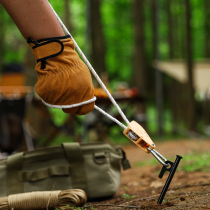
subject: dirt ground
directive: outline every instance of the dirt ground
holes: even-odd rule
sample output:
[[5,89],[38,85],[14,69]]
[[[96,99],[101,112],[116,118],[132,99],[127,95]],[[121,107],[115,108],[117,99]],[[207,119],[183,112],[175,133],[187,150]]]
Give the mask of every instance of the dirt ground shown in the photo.
[[[161,164],[155,166],[149,165],[138,167],[135,163],[155,158],[152,155],[144,153],[143,151],[134,145],[124,146],[126,154],[133,168],[122,172],[121,186],[113,198],[104,201],[87,203],[92,207],[87,209],[120,209],[124,210],[137,209],[171,209],[210,209],[210,172],[194,172],[192,173],[181,171],[176,172],[169,188],[161,205],[157,203],[160,194],[168,176],[167,172],[162,179],[157,178],[162,167]],[[172,163],[176,159],[176,155],[181,155],[184,159],[184,156],[192,151],[210,151],[210,140],[172,140],[174,141],[166,142],[156,143],[156,149],[159,153],[168,158]]]

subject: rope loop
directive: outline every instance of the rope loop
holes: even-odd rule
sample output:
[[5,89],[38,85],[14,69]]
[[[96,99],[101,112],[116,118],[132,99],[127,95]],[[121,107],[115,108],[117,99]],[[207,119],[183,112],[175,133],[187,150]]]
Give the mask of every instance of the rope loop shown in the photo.
[[93,102],[96,101],[96,97],[94,96],[92,99],[82,102],[76,104],[68,105],[53,105],[46,102],[41,98],[42,102],[47,106],[51,108],[62,109],[73,108],[85,105]]

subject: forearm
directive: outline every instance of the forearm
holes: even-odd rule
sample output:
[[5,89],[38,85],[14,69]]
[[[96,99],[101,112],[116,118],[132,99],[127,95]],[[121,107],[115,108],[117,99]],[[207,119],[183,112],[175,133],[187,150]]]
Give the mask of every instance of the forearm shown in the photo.
[[47,0],[0,0],[0,2],[2,5],[6,10],[17,26],[22,34],[24,38],[28,39],[30,36],[33,40],[37,40],[45,38],[64,36],[64,33],[51,8]]

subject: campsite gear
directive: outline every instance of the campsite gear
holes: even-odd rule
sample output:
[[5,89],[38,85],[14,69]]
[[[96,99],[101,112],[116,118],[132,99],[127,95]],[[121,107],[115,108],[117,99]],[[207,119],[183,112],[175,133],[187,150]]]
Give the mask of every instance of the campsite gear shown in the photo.
[[[91,75],[87,67],[77,54],[74,47],[74,42],[70,35],[60,37],[56,37],[34,41],[30,37],[27,41],[31,48],[37,62],[35,69],[38,75],[38,80],[35,86],[35,90],[45,104],[51,104],[55,107],[63,108],[63,111],[67,113],[75,113],[79,115],[83,115],[93,110],[94,108],[94,101],[96,100],[94,97],[94,87],[93,87]],[[83,106],[76,107],[78,106],[74,105],[80,103],[83,102]]]
[[155,144],[152,141],[149,136],[146,132],[137,122],[133,121],[132,121],[124,131],[124,135],[127,137],[134,143],[144,151],[147,153],[151,153],[150,152],[147,148],[153,149],[155,148]]
[[77,189],[81,189],[85,191],[89,199],[101,198],[111,196],[116,192],[120,185],[121,171],[121,163],[124,169],[130,168],[129,162],[126,158],[125,154],[121,147],[113,148],[108,143],[82,144],[76,143],[64,143],[62,146],[39,149],[22,153],[18,153],[10,156],[6,159],[0,161],[0,184],[1,188],[0,193],[0,197],[26,192],[41,191],[49,191],[53,188],[55,190]]
[[[0,83],[0,151],[3,152],[10,154],[16,150],[18,150],[21,146],[26,145],[28,150],[34,149],[32,138],[29,131],[27,122],[24,119],[27,106],[30,102],[32,98],[33,88],[29,86],[24,86],[25,80],[25,76],[23,70],[24,70],[22,65],[14,63],[4,64],[3,65]],[[25,140],[25,142],[22,141]]]
[[163,200],[167,190],[171,182],[174,175],[174,173],[175,173],[179,163],[182,158],[181,156],[177,155],[177,157],[174,163],[170,161],[165,161],[170,164],[170,166],[172,167],[168,168],[164,166],[163,167],[159,175],[160,180],[163,176],[165,172],[165,171],[169,171],[170,173],[167,179],[163,189],[161,193],[157,203],[160,204],[161,204]]
[[[163,166],[168,167],[170,163],[166,163],[167,159],[165,158],[153,148],[156,146],[154,145],[150,138],[148,138],[148,134],[144,130],[139,124],[137,127],[138,132],[136,134],[136,130],[134,127],[133,131],[130,127],[130,123],[116,102],[110,93],[89,62],[73,38],[70,33],[61,20],[53,8],[49,2],[49,4],[54,12],[60,24],[66,33],[69,34],[74,42],[75,48],[82,58],[96,79],[104,90],[111,101],[118,111],[124,121],[126,122],[127,126],[126,126],[116,119],[95,105],[94,108],[112,120],[124,129],[124,134],[131,140],[136,144],[135,141],[137,141],[137,145],[143,150],[148,153],[148,152],[152,154]],[[49,105],[49,107],[53,107],[51,106]],[[178,167],[178,162],[177,165]]]
[[19,194],[11,195],[7,197],[0,198],[0,210],[5,210],[18,209],[25,210],[40,209],[44,208],[49,209],[53,209],[56,207],[58,208],[67,206],[72,207],[79,207],[83,206],[86,202],[87,201],[87,197],[84,191],[79,189],[70,189],[72,190],[58,191],[49,191],[39,192],[23,193]]

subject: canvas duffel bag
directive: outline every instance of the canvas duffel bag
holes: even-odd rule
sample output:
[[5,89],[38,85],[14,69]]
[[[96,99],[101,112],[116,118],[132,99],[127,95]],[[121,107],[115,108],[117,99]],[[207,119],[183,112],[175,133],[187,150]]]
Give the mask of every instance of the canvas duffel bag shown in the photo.
[[89,199],[101,198],[103,197],[112,196],[117,190],[120,184],[121,174],[121,163],[124,169],[130,168],[128,161],[125,156],[125,154],[121,147],[114,148],[106,143],[83,144],[73,143],[65,143],[58,147],[50,147],[22,153],[17,153],[8,157],[8,158],[0,161],[0,197],[6,196],[19,193],[37,191],[65,190],[70,189],[83,189],[86,193]]

